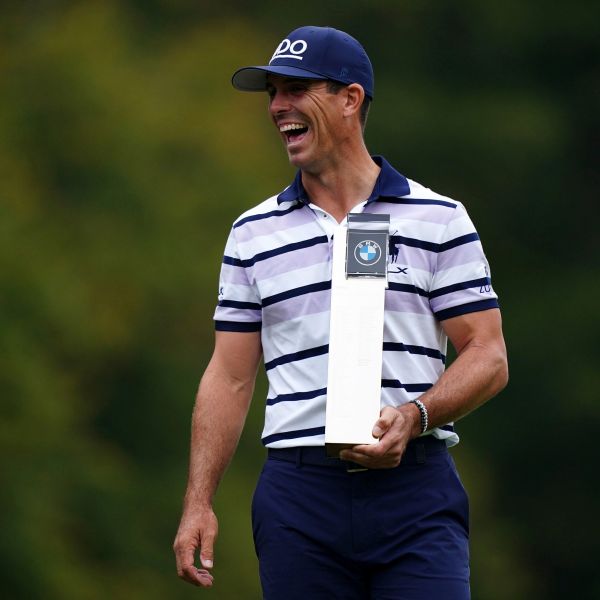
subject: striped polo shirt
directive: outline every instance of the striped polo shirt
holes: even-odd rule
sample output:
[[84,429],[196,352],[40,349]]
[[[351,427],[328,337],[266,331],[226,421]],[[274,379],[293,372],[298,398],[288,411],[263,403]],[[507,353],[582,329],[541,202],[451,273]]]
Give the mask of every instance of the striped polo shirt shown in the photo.
[[[268,386],[262,443],[271,448],[324,445],[325,408],[326,404],[333,232],[337,224],[333,217],[309,202],[299,171],[293,183],[277,196],[272,197],[241,215],[234,223],[227,242],[220,276],[219,301],[214,315],[216,329],[221,331],[248,332],[260,331]],[[381,406],[398,406],[419,397],[436,382],[445,369],[447,338],[439,322],[452,317],[498,307],[497,296],[491,286],[490,269],[474,226],[462,204],[440,195],[401,175],[382,157],[372,157],[382,169],[370,197],[351,211],[390,215],[390,238],[388,264],[388,286],[385,296]],[[432,434],[452,445],[459,442],[451,424],[431,430]]]

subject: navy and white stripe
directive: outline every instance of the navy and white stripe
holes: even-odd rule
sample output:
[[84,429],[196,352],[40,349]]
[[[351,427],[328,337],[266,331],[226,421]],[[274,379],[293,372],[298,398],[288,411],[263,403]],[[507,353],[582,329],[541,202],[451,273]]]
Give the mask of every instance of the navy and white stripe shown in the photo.
[[[262,442],[274,448],[302,445],[323,445],[324,438],[329,332],[333,219],[309,202],[298,174],[293,183],[282,192],[243,214],[234,224],[227,243],[221,272],[219,302],[214,316],[217,330],[245,332],[261,331],[265,367],[269,382]],[[381,157],[375,157],[381,171],[371,197],[353,210],[390,215],[391,253],[388,269],[389,287],[386,291],[382,378],[382,406],[397,406],[419,397],[436,382],[445,368],[447,339],[440,324],[443,320],[472,312],[498,307],[497,297],[491,286],[489,267],[477,233],[462,204],[440,195],[401,175]],[[434,430],[433,434],[453,445],[459,441],[450,424]]]

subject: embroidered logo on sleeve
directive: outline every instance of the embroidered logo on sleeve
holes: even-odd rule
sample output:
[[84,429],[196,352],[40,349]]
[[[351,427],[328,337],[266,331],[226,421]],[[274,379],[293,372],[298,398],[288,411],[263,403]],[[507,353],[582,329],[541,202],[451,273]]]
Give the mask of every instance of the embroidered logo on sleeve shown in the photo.
[[480,288],[480,292],[481,294],[486,293],[490,293],[491,291],[491,281],[489,271],[487,265],[484,265],[483,267],[485,271],[485,278],[487,279],[487,283],[481,286]]

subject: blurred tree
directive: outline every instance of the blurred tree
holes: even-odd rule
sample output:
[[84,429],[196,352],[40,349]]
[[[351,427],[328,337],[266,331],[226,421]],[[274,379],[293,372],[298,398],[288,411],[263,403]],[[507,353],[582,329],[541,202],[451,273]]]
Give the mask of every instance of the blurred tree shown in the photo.
[[[264,112],[264,96],[235,94],[228,81],[236,67],[267,59],[283,34],[302,23],[329,24],[351,32],[364,43],[376,68],[376,97],[366,133],[371,150],[384,153],[407,175],[466,203],[482,235],[502,302],[511,362],[511,385],[502,396],[459,425],[463,442],[455,452],[473,502],[473,597],[481,600],[597,597],[600,581],[593,562],[599,544],[590,529],[597,500],[594,429],[598,422],[596,347],[599,320],[592,304],[598,293],[593,198],[599,182],[595,160],[598,137],[598,6],[582,0],[564,6],[527,2],[364,2],[324,3],[307,0],[289,18],[278,3],[211,3],[197,0],[105,1],[13,3],[0,8],[0,442],[0,576],[3,598],[187,598],[198,592],[177,581],[171,549],[185,481],[190,413],[197,381],[210,355],[218,270],[227,230],[237,214],[285,186],[293,175]],[[240,449],[217,497],[222,529],[217,551],[215,598],[260,597],[249,519],[250,496],[263,454],[259,442],[265,386],[262,376]]]

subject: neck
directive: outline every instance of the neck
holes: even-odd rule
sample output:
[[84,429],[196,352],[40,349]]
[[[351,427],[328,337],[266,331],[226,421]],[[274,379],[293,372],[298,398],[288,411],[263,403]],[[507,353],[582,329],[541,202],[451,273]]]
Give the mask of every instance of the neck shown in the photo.
[[312,203],[318,206],[333,216],[340,223],[352,208],[369,197],[373,189],[381,168],[373,161],[363,143],[357,152],[348,152],[343,156],[333,158],[319,170],[302,170],[302,183]]

